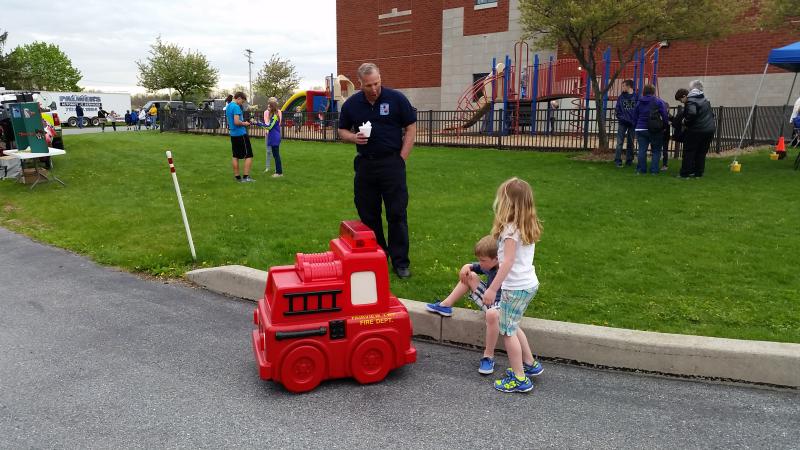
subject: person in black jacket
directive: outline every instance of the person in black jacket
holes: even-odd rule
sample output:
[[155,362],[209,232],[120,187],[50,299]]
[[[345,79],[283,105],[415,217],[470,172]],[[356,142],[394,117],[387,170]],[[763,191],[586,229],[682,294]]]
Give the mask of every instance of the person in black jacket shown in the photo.
[[77,124],[78,128],[83,128],[84,112],[83,108],[80,104],[76,104],[76,108],[75,108],[77,119]]
[[[672,139],[675,143],[675,156],[680,157],[683,150],[683,145],[685,132],[685,128],[683,124],[685,104],[686,103],[689,91],[684,88],[676,90],[675,98],[679,103],[675,112],[676,113],[670,115],[670,121],[672,128]],[[666,160],[665,159],[664,166],[667,165]]]
[[101,108],[100,106],[97,113],[98,121],[101,127],[102,132],[104,132],[107,119],[108,112]]
[[709,101],[705,97],[703,91],[703,83],[699,80],[695,80],[690,83],[690,88],[685,105],[683,122],[685,126],[684,145],[684,155],[679,176],[681,178],[698,178],[703,176],[704,172],[706,155],[708,151],[716,130],[716,120]]
[[662,162],[661,171],[668,171],[669,147],[670,138],[672,137],[671,132],[671,121],[673,120],[673,116],[669,112],[670,106],[665,100],[664,102],[666,107],[668,111],[668,115],[669,121],[664,122],[663,133],[662,158]]

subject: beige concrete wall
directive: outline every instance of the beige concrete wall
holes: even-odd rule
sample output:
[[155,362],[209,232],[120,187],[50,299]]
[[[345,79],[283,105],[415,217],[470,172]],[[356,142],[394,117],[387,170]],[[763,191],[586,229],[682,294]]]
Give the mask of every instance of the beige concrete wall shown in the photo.
[[[465,90],[473,84],[473,73],[483,73],[491,71],[492,58],[496,57],[498,62],[503,62],[507,54],[513,59],[514,43],[520,39],[521,29],[519,22],[519,0],[511,0],[509,7],[509,30],[505,32],[471,36],[464,36],[464,7],[443,10],[442,59],[440,110],[455,110],[459,99]],[[553,50],[536,49],[531,46],[530,63],[533,63],[533,53],[539,53],[540,61],[547,61]]]
[[429,88],[404,88],[399,90],[404,93],[414,107],[419,111],[436,110],[440,110],[440,96],[441,88],[437,87],[431,87]]
[[[701,77],[671,77],[659,78],[659,95],[671,104],[676,104],[674,97],[675,91],[680,88],[688,88],[689,83],[695,79],[701,79],[704,83],[706,95],[714,106],[751,106],[761,78],[761,74],[752,74],[748,75],[734,75]],[[778,106],[785,104],[795,74],[782,73],[766,75],[757,104],[763,106]],[[800,95],[800,76],[791,95],[789,103],[793,104],[794,100]]]

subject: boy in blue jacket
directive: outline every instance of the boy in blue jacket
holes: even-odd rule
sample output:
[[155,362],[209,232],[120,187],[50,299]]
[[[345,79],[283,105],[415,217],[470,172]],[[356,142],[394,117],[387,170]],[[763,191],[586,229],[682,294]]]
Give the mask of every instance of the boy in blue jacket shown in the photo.
[[627,140],[627,148],[625,166],[631,166],[633,158],[634,142],[633,144],[635,120],[634,110],[638,101],[638,95],[634,94],[633,80],[628,79],[623,81],[623,91],[619,96],[616,103],[615,113],[618,123],[615,158],[615,163],[617,167],[622,167],[621,153],[623,145],[623,141]]
[[669,123],[669,119],[666,104],[655,95],[657,89],[649,84],[644,86],[641,97],[635,108],[635,129],[638,143],[637,166],[637,174],[647,174],[647,151],[650,146],[653,154],[650,168],[650,173],[657,174],[661,171],[659,166],[663,144],[663,129]]

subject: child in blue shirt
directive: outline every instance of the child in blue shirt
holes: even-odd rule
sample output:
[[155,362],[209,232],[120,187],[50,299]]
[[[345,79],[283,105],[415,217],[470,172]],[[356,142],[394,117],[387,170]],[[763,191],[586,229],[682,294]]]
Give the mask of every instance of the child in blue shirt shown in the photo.
[[[470,299],[477,307],[485,312],[486,327],[485,346],[484,352],[479,364],[478,372],[485,375],[493,374],[495,365],[494,354],[499,334],[499,324],[501,291],[497,292],[493,301],[487,306],[483,300],[486,288],[491,285],[498,271],[499,266],[497,254],[498,250],[497,240],[491,236],[485,236],[475,244],[475,252],[478,262],[464,265],[459,272],[459,281],[452,291],[444,300],[426,305],[426,310],[449,318],[452,314],[452,306],[461,298],[468,293]],[[480,275],[486,275],[486,281],[481,280]]]

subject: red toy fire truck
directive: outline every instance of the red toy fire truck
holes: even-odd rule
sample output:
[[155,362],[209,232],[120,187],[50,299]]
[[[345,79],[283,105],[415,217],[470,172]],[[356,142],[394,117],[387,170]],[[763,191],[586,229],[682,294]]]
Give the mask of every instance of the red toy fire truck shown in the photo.
[[384,252],[377,244],[374,233],[360,221],[343,221],[340,226],[340,237],[330,241],[330,251],[316,254],[297,253],[294,266],[276,266],[269,270],[265,293],[254,312],[254,322],[258,328],[252,332],[252,343],[261,379],[279,381],[288,391],[301,392],[312,390],[324,379],[352,377],[362,384],[382,381],[390,370],[416,361],[416,350],[411,343],[412,327],[406,307],[390,292],[387,260]]

